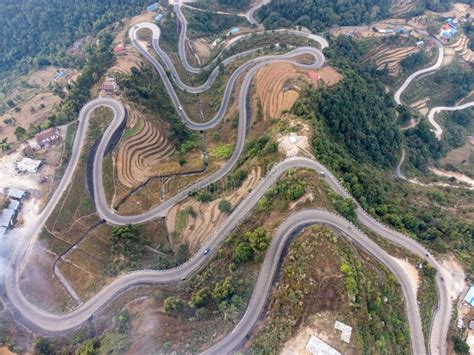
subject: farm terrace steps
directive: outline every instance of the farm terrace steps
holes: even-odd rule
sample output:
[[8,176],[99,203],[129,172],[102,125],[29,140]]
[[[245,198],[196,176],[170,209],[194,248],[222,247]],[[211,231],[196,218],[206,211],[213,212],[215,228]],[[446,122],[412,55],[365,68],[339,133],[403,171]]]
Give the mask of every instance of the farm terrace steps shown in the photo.
[[143,181],[152,174],[153,168],[162,160],[171,156],[175,150],[174,148],[156,125],[147,120],[144,120],[143,127],[140,132],[128,139],[120,145],[117,156],[117,168],[119,181],[125,186],[132,187]]

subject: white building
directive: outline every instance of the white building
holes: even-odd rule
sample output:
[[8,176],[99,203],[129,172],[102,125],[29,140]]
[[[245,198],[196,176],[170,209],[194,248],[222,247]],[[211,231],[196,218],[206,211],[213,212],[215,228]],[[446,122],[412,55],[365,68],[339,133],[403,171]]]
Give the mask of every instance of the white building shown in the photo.
[[351,342],[350,341],[352,331],[352,327],[345,324],[341,322],[337,321],[335,323],[335,329],[341,331],[341,340],[347,343]]
[[20,172],[37,173],[38,170],[42,163],[42,161],[40,160],[36,160],[28,158],[24,158],[19,162],[17,162],[17,170]]
[[11,188],[9,190],[8,196],[14,199],[19,200],[23,199],[26,195],[26,192],[22,190]]
[[317,337],[313,335],[311,335],[306,345],[305,349],[313,355],[341,355],[341,353],[336,350],[323,341]]

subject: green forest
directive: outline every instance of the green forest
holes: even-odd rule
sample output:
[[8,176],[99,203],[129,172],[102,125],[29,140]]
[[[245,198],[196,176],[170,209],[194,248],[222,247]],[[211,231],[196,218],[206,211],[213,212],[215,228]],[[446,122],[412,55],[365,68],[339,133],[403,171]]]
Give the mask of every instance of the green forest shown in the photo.
[[[435,250],[441,252],[452,250],[468,265],[469,272],[474,272],[474,265],[470,257],[474,251],[472,236],[474,232],[474,224],[460,215],[454,216],[448,211],[458,199],[467,198],[471,192],[460,190],[421,190],[393,178],[393,169],[400,153],[401,142],[404,141],[412,164],[420,169],[426,168],[430,159],[436,159],[444,155],[448,148],[445,143],[437,141],[427,124],[423,123],[414,129],[406,130],[403,136],[397,132],[391,99],[383,99],[379,83],[373,68],[362,68],[358,62],[362,54],[358,44],[348,37],[339,37],[331,42],[325,53],[329,63],[343,72],[345,79],[336,87],[316,92],[308,90],[292,108],[293,113],[312,122],[314,133],[313,144],[316,158],[336,173],[364,209],[385,223],[422,241]],[[350,104],[344,104],[344,99],[349,100]]]
[[0,4],[0,62],[0,75],[4,72],[14,69],[19,69],[21,73],[25,73],[32,67],[53,64],[65,66],[76,61],[75,59],[65,56],[65,50],[78,39],[98,32],[108,25],[125,17],[133,15],[142,11],[149,0],[104,0],[91,2],[87,1],[61,0],[2,0]]
[[392,1],[390,0],[382,0],[378,1],[372,0],[332,0],[328,1],[316,0],[274,0],[262,7],[258,14],[266,28],[275,28],[283,26],[289,26],[292,24],[304,26],[314,31],[320,32],[329,27],[337,25],[348,26],[352,26],[361,24],[388,17]]

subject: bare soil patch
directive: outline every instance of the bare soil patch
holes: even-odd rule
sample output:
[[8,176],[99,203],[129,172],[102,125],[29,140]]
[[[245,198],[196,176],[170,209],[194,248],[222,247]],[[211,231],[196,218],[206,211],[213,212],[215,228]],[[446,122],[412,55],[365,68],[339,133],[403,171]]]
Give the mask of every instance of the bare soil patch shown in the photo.
[[20,287],[25,296],[32,302],[49,311],[62,313],[71,309],[75,306],[75,302],[70,296],[59,281],[54,275],[52,266],[57,255],[44,248],[37,241],[20,279]]
[[[218,209],[219,202],[223,199],[228,200],[233,207],[239,204],[249,191],[254,187],[261,177],[261,170],[259,167],[252,170],[247,178],[239,189],[227,194],[220,198],[208,203],[201,203],[192,198],[187,199],[187,200],[171,209],[166,219],[166,222],[169,233],[174,236],[173,239],[179,244],[183,243],[188,244],[190,252],[198,250],[203,243],[228,216]],[[190,208],[195,212],[195,216],[191,216],[188,212]],[[179,224],[183,223],[184,218],[184,228]]]
[[[21,127],[27,130],[33,123],[37,125],[43,123],[51,113],[54,105],[59,103],[62,100],[57,96],[51,93],[42,93],[36,95],[23,103],[7,111],[4,115],[0,116],[0,139],[8,138],[8,142],[13,143],[17,141],[16,137],[14,134],[16,128]],[[11,125],[4,122],[9,119],[13,120],[12,121]]]

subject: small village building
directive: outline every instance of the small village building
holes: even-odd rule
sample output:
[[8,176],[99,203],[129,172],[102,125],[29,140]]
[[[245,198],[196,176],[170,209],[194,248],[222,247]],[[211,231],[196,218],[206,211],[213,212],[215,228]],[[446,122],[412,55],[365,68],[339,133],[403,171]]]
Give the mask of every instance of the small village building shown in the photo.
[[9,204],[7,208],[11,210],[15,211],[16,214],[20,208],[20,201],[16,200],[10,200]]
[[121,54],[125,53],[126,49],[124,45],[122,44],[120,44],[113,48],[115,54]]
[[115,91],[118,90],[118,86],[114,78],[110,77],[108,77],[105,82],[103,82],[101,86],[101,90],[107,93],[111,94]]
[[469,323],[469,329],[474,330],[474,319],[472,319]]
[[160,22],[161,18],[162,20],[163,15],[161,14],[157,15],[154,19],[156,22]]
[[227,35],[230,36],[238,33],[239,31],[240,33],[240,28],[236,27],[232,27],[234,28],[231,28]]
[[316,81],[320,80],[321,78],[321,77],[317,72],[313,71],[308,71],[307,73],[310,78]]
[[465,297],[464,298],[464,302],[465,302],[472,307],[474,307],[474,285],[471,285],[471,286],[468,291]]
[[36,160],[28,158],[23,158],[21,161],[17,162],[16,170],[20,172],[37,173],[37,172],[40,167],[42,163],[42,161],[40,160]]
[[15,217],[16,216],[16,212],[12,210],[8,209],[4,209],[2,210],[1,221],[1,227],[7,228],[7,229],[12,226],[13,226]]
[[7,229],[12,226],[12,220],[6,216],[2,215],[0,215],[0,227]]
[[306,350],[310,353],[314,355],[322,355],[320,354],[329,355],[340,355],[341,353],[336,350],[319,338],[313,335],[311,335],[305,347]]
[[7,232],[7,228],[5,227],[0,227],[0,238],[1,238],[5,237]]
[[157,3],[153,3],[155,4],[152,4],[148,6],[147,5],[147,10],[149,11],[153,11],[151,12],[158,10],[159,6],[159,4]]
[[11,188],[10,187],[8,194],[9,197],[17,200],[21,200],[26,196],[26,192],[22,190]]
[[55,127],[51,127],[36,134],[35,139],[37,143],[40,147],[47,147],[57,142],[60,138],[59,129]]
[[335,329],[341,331],[341,340],[347,343],[351,342],[350,341],[352,331],[352,327],[345,324],[341,322],[337,321],[335,323]]

